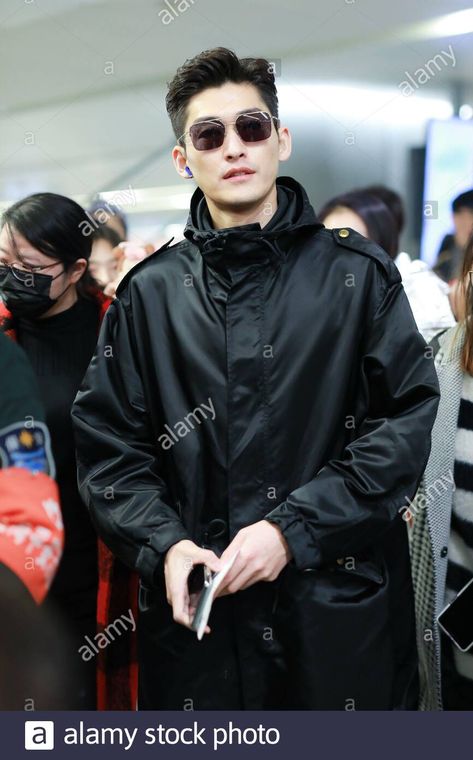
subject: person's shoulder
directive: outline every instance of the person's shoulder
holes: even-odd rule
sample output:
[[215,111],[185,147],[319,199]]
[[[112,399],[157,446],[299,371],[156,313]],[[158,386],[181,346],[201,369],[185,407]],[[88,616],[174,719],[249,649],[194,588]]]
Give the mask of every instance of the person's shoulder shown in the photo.
[[336,249],[338,253],[345,254],[349,256],[354,254],[362,257],[361,261],[366,265],[371,266],[376,266],[381,272],[386,279],[389,285],[402,282],[400,273],[393,260],[384,249],[372,241],[350,228],[336,228],[332,229],[324,228],[317,233],[326,240],[327,245]]
[[171,244],[174,238],[172,238],[157,250],[133,266],[127,273],[120,282],[116,291],[116,296],[119,297],[128,291],[132,283],[139,284],[146,281],[153,275],[154,271],[159,270],[166,266],[179,267],[182,259],[182,255],[188,255],[189,251],[189,242],[186,240],[182,240],[172,246]]

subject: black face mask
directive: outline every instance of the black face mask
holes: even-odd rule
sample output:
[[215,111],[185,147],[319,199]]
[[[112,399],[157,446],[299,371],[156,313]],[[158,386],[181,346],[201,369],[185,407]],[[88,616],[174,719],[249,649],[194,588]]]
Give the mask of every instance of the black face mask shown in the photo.
[[58,298],[52,299],[49,295],[52,281],[62,274],[64,270],[54,277],[46,274],[23,272],[17,274],[23,279],[18,279],[18,275],[15,275],[9,267],[0,265],[0,293],[7,308],[14,317],[40,317],[54,305],[67,289],[68,285]]

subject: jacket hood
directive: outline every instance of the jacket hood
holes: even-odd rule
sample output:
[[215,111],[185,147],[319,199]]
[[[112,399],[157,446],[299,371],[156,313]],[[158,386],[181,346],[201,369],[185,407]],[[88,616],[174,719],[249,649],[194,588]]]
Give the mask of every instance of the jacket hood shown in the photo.
[[191,199],[190,212],[184,232],[184,236],[198,247],[206,262],[215,269],[224,269],[238,262],[254,263],[258,260],[268,260],[280,261],[284,256],[289,240],[293,241],[294,235],[303,230],[309,228],[313,231],[323,228],[323,224],[319,222],[303,187],[295,180],[289,177],[281,177],[276,180],[278,207],[272,218],[263,228],[257,223],[221,229],[214,229],[204,195],[200,187],[195,191]]

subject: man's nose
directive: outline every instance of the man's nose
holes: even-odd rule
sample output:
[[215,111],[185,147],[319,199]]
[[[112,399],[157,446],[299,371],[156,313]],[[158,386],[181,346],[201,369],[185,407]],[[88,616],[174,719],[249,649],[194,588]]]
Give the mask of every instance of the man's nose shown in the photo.
[[246,145],[241,139],[236,130],[234,125],[228,125],[226,132],[223,147],[225,158],[231,158],[240,157],[246,154]]

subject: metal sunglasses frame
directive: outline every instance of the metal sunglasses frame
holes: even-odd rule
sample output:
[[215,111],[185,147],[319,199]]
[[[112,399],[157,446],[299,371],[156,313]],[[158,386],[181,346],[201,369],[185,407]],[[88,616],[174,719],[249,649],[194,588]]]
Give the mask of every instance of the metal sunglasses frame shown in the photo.
[[[269,120],[274,121],[277,129],[280,127],[280,121],[278,117],[272,116],[269,112],[263,111],[250,111],[239,114],[237,118],[234,121],[225,123],[220,119],[207,119],[196,122],[185,132],[178,138],[177,142],[181,144],[186,135],[190,134],[192,127],[204,124],[217,124],[224,128],[224,132],[222,145],[227,133],[227,127],[235,126],[239,118],[251,116],[257,114],[262,114],[268,117]],[[261,142],[265,139],[269,139],[270,135],[268,135],[268,138],[263,138],[263,140],[253,141],[242,141],[247,142]],[[240,138],[242,139],[237,130],[235,127],[235,130]],[[192,144],[195,146],[191,137]],[[212,149],[203,149],[207,151]]]

